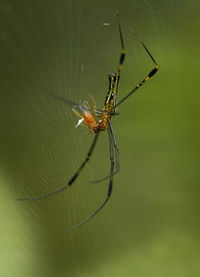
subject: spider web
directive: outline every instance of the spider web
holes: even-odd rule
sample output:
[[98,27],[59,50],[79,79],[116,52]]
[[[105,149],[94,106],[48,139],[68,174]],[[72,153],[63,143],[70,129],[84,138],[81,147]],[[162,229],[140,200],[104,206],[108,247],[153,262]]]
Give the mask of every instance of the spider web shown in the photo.
[[[12,187],[15,192],[16,197],[35,196],[58,188],[69,180],[82,162],[92,142],[93,136],[87,134],[87,129],[74,127],[78,120],[71,111],[71,108],[61,101],[54,99],[48,95],[49,91],[55,94],[80,104],[87,100],[91,93],[95,98],[98,109],[102,108],[108,85],[107,74],[115,70],[120,52],[120,44],[114,15],[117,10],[123,19],[123,33],[126,38],[126,46],[131,57],[132,49],[135,42],[127,36],[128,25],[133,26],[133,17],[137,23],[136,29],[143,22],[145,13],[154,12],[153,5],[148,1],[136,1],[130,4],[118,1],[98,1],[94,5],[87,1],[63,1],[61,5],[57,5],[54,1],[41,1],[37,3],[33,1],[22,1],[22,5],[15,5],[8,1],[1,4],[0,11],[4,10],[5,32],[0,30],[1,48],[5,54],[1,60],[1,69],[2,77],[1,88],[10,110],[9,116],[7,109],[4,115],[7,122],[6,131],[10,140],[3,143],[7,146],[1,156],[7,157],[2,166],[8,174],[12,175]],[[107,135],[103,132],[91,160],[72,187],[48,200],[14,204],[21,210],[23,226],[27,231],[24,236],[26,243],[31,237],[34,246],[26,252],[28,257],[25,262],[32,272],[32,264],[38,265],[36,271],[53,266],[58,253],[61,260],[56,262],[62,267],[67,263],[67,267],[74,271],[85,255],[80,253],[88,243],[92,228],[101,224],[103,231],[106,215],[110,211],[105,212],[93,223],[86,226],[77,233],[86,231],[86,238],[84,242],[81,235],[72,234],[66,235],[65,228],[80,221],[90,214],[104,199],[107,187],[107,182],[100,184],[89,184],[90,180],[96,179],[108,175],[110,167],[107,140]],[[127,71],[132,73],[133,64],[130,57],[126,62]],[[129,88],[130,80],[122,71],[124,84]],[[90,252],[85,263],[87,268],[89,256],[92,261],[94,252]],[[141,62],[133,50],[134,59],[138,59],[136,66]],[[37,259],[38,253],[43,253],[42,259]],[[20,265],[16,265],[20,272],[24,272]],[[40,248],[40,244],[47,245],[46,249]],[[120,82],[120,89],[123,93],[123,84]],[[151,36],[154,28],[149,27]],[[152,22],[156,23],[152,16],[149,26]],[[128,41],[132,43],[131,47],[127,47]],[[69,253],[64,253],[67,248]]]

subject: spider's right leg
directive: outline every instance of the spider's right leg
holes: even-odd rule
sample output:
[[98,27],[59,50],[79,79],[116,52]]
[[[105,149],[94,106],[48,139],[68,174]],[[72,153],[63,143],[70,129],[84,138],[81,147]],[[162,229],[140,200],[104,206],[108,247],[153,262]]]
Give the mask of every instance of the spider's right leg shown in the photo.
[[120,73],[120,71],[123,65],[126,53],[124,46],[124,42],[122,34],[120,22],[119,16],[117,13],[118,21],[118,26],[120,37],[121,44],[122,50],[120,57],[119,64],[117,68],[117,72]]
[[145,50],[148,55],[151,59],[154,65],[154,67],[144,79],[139,83],[124,97],[117,103],[117,105],[116,103],[114,108],[118,107],[121,103],[122,103],[130,96],[139,88],[147,81],[154,76],[157,72],[159,68],[159,67],[156,61],[147,48],[144,43],[140,38],[139,39],[136,33],[135,35],[139,41],[142,46]]
[[61,187],[56,190],[49,192],[48,193],[39,195],[39,196],[27,198],[19,198],[16,200],[25,201],[31,201],[38,200],[42,199],[47,198],[60,192],[66,189],[67,189],[67,187],[72,185],[78,176],[80,172],[84,167],[89,160],[91,156],[97,142],[99,136],[99,132],[98,131],[95,135],[93,142],[89,150],[85,159],[79,168],[73,176],[66,185],[61,186]]

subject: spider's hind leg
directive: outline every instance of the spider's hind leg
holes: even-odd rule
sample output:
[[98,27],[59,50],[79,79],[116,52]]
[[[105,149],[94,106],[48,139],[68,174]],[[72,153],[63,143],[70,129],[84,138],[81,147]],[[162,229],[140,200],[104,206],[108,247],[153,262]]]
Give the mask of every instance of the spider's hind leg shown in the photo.
[[112,125],[109,119],[108,121],[109,127],[108,131],[109,137],[110,155],[110,160],[112,165],[113,163],[113,168],[114,166],[114,156],[113,147],[115,151],[116,167],[114,171],[114,168],[110,171],[112,172],[107,176],[97,180],[93,180],[89,182],[92,183],[98,183],[110,178],[119,172],[120,167],[119,162],[119,150],[117,144],[116,139]]
[[113,137],[112,131],[109,126],[108,134],[109,132],[109,138],[110,152],[110,156],[111,166],[110,171],[109,182],[108,187],[107,194],[104,200],[101,204],[95,211],[82,221],[79,223],[70,227],[66,228],[66,231],[70,231],[75,229],[87,223],[88,222],[98,214],[102,209],[108,201],[110,199],[112,192],[113,185],[113,181],[114,159],[113,147],[112,138],[113,140],[112,135]]

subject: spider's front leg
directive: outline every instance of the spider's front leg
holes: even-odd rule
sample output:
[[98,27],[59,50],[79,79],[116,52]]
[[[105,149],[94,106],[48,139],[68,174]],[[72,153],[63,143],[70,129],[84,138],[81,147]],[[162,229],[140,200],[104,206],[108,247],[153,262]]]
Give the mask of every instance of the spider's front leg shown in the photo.
[[154,76],[157,72],[159,68],[159,67],[156,61],[147,48],[143,42],[140,38],[139,39],[136,33],[135,35],[147,53],[151,59],[154,64],[154,67],[144,79],[133,88],[130,92],[115,105],[115,108],[125,101],[125,100],[130,96],[139,88],[147,81]]

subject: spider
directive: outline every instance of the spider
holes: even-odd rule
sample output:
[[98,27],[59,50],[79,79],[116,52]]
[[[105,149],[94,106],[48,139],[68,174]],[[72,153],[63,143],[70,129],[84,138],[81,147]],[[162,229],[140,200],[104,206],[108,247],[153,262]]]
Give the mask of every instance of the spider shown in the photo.
[[122,50],[120,55],[119,62],[116,72],[112,73],[108,75],[109,81],[109,87],[108,92],[105,99],[103,110],[96,110],[94,98],[90,95],[89,102],[89,107],[86,105],[80,105],[73,102],[63,97],[58,96],[54,94],[50,94],[54,97],[64,102],[72,107],[72,111],[80,118],[76,127],[83,123],[88,128],[90,132],[94,134],[94,139],[85,159],[80,166],[76,172],[68,182],[68,183],[62,186],[56,190],[40,195],[36,197],[28,198],[21,198],[16,200],[28,200],[26,201],[38,200],[46,198],[56,194],[66,189],[73,184],[91,157],[101,132],[107,130],[108,134],[110,150],[110,174],[102,179],[93,181],[91,182],[100,182],[106,179],[109,179],[107,194],[104,200],[100,206],[91,214],[89,216],[79,223],[66,229],[67,231],[72,230],[88,222],[103,208],[110,198],[112,193],[113,183],[113,177],[119,170],[119,152],[113,128],[111,122],[112,117],[119,114],[116,109],[120,105],[147,81],[154,75],[155,75],[159,68],[157,63],[141,39],[140,39],[135,32],[135,35],[139,42],[153,62],[154,67],[146,77],[139,83],[125,96],[121,100],[117,102],[118,87],[120,76],[120,72],[125,60],[126,52],[124,47],[124,43],[119,17],[117,14],[118,20],[118,27],[121,45]]

